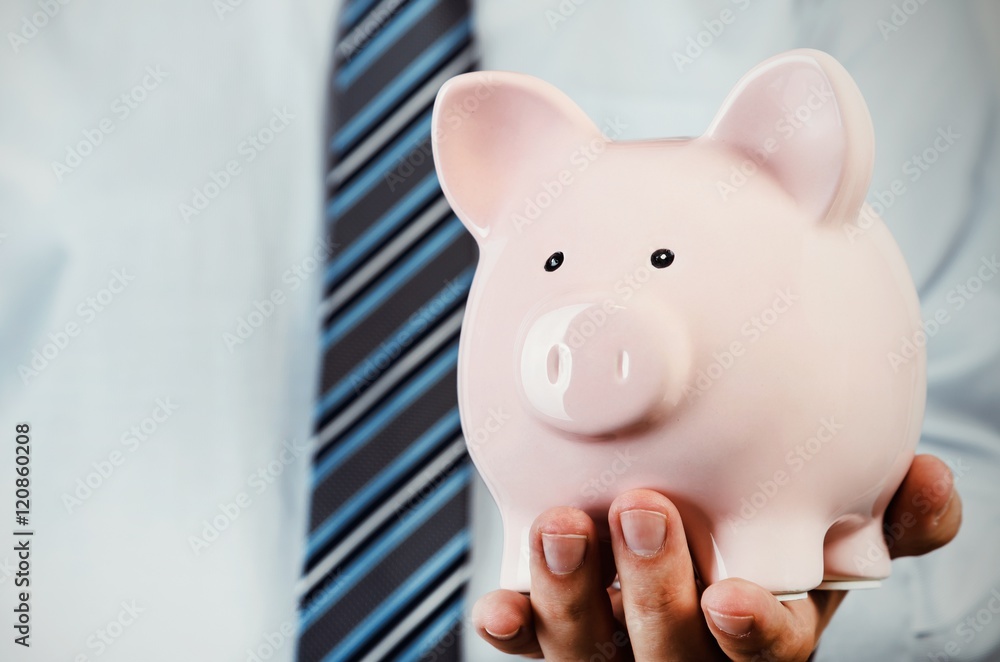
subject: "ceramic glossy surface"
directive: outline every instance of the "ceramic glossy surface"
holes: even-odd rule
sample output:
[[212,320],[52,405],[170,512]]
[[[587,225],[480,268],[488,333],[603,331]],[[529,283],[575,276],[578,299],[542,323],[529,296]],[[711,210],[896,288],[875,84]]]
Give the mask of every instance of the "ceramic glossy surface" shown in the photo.
[[567,504],[587,511],[607,536],[607,509],[616,495],[637,487],[659,490],[678,505],[700,575],[708,583],[737,575],[786,596],[843,581],[866,583],[889,575],[889,560],[881,529],[883,512],[910,464],[920,431],[926,390],[924,354],[912,348],[921,328],[918,301],[908,270],[890,233],[864,201],[872,171],[874,144],[871,120],[858,88],[840,64],[822,52],[801,50],[782,54],[757,66],[739,81],[703,137],[614,143],[567,96],[540,80],[514,73],[478,72],[453,78],[439,92],[433,115],[433,147],[438,176],[449,203],[479,244],[480,256],[465,315],[459,358],[459,403],[470,454],[499,506],[506,530],[500,586],[529,591],[527,536],[533,518],[548,508]]

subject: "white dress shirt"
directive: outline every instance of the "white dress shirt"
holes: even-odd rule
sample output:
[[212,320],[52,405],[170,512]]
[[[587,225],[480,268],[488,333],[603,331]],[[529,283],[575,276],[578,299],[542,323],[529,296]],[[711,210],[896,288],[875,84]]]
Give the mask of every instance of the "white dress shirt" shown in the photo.
[[[0,82],[0,237],[0,509],[6,515],[0,559],[1,660],[245,662],[248,650],[274,645],[272,660],[291,660],[295,644],[287,635],[297,623],[294,590],[301,566],[308,493],[308,455],[294,449],[309,439],[318,361],[319,270],[307,274],[321,239],[324,108],[335,6],[325,0],[295,2],[160,0],[129,3],[92,0],[63,3],[22,0],[0,4]],[[13,586],[14,424],[31,423],[34,545],[31,593],[33,633],[29,652],[13,644]],[[282,294],[269,317],[259,311],[277,290]],[[6,33],[31,35],[16,51]],[[36,18],[46,3],[58,8],[51,18]],[[33,351],[54,357],[32,367]],[[23,27],[32,19],[44,24],[34,32]],[[68,324],[76,324],[76,335],[62,338]]]
[[[116,662],[290,660],[308,501],[308,439],[318,360],[319,263],[328,249],[322,241],[323,126],[335,2],[234,0],[115,3],[105,0],[14,0],[0,6],[0,83],[0,435],[11,441],[15,423],[28,421],[32,429],[32,659]],[[985,20],[974,16],[971,4],[927,3],[884,38],[877,21],[892,18],[891,2],[815,3],[747,0],[677,3],[583,0],[478,2],[476,24],[485,67],[534,73],[564,89],[596,120],[623,117],[628,138],[701,134],[731,85],[756,62],[785,49],[807,45],[830,51],[855,75],[872,109],[879,149],[873,192],[903,178],[908,189],[884,213],[912,268],[928,319],[943,307],[950,317],[929,342],[930,395],[923,448],[949,460],[957,470],[967,518],[954,544],[923,559],[898,561],[884,589],[849,595],[822,642],[820,660],[987,659],[1000,640],[991,591],[1000,589],[1000,513],[998,405],[1000,300],[996,278],[968,299],[956,293],[1000,247],[995,66],[987,62]],[[479,488],[475,521],[475,577],[468,602],[496,585],[499,545],[495,509]],[[679,71],[673,54],[726,7],[737,17],[693,63]],[[961,137],[913,182],[905,163],[949,127]],[[0,608],[12,621],[16,561],[12,538],[0,550]],[[13,443],[5,443],[0,469],[0,512],[14,513]],[[26,660],[8,624],[0,658]],[[468,660],[492,659],[474,637],[467,637]]]

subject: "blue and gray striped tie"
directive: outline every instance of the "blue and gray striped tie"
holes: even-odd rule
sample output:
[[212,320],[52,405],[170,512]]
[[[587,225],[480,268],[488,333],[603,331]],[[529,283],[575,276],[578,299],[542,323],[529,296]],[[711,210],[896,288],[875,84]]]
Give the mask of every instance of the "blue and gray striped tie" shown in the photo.
[[459,330],[476,258],[476,247],[442,196],[430,154],[430,122],[434,97],[445,80],[474,67],[467,0],[350,0],[343,9],[332,79],[327,218],[332,239],[339,246],[327,270],[322,308],[323,360],[320,396],[316,411],[313,493],[301,602],[299,662],[343,660],[457,660],[463,591],[468,574],[469,533],[466,524],[466,490],[471,472],[459,423],[455,371]]

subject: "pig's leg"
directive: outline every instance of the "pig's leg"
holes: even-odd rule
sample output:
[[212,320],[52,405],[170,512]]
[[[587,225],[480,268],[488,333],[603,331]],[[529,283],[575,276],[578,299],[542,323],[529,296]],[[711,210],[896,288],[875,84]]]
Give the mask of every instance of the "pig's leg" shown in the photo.
[[743,523],[737,529],[724,526],[716,529],[714,536],[696,550],[699,568],[710,583],[729,577],[740,577],[756,583],[775,594],[781,600],[801,599],[823,579],[823,530],[808,522],[798,522],[795,518],[783,519],[774,518],[769,521],[756,521]]
[[833,590],[877,587],[890,573],[890,555],[882,532],[882,517],[858,517],[839,521],[833,525],[827,535],[824,548],[824,581],[819,587]]
[[530,558],[529,535],[532,521],[509,514],[504,519],[504,531],[503,554],[501,562],[500,587],[525,593],[529,592],[530,584]]

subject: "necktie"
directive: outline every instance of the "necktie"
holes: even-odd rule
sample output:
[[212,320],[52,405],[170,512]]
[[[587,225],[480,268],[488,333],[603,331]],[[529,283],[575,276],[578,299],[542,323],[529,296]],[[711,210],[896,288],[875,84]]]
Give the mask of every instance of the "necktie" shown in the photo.
[[457,410],[456,367],[458,335],[476,259],[476,247],[443,198],[433,167],[430,145],[431,112],[436,92],[448,78],[472,69],[474,58],[467,0],[348,0],[342,11],[332,76],[327,221],[336,250],[326,272],[321,314],[323,359],[320,394],[316,408],[312,498],[304,574],[300,588],[299,661],[458,659],[463,590],[468,574],[469,533],[466,524],[466,494],[470,471]]

